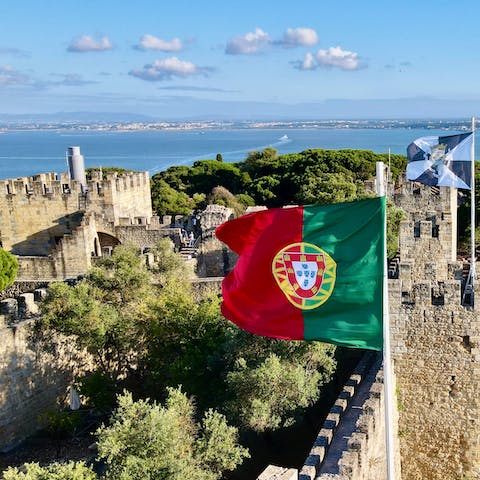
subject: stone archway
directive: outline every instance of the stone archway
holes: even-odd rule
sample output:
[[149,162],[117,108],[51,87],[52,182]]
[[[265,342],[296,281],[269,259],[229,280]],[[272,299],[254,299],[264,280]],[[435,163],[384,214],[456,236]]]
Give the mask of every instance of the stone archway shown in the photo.
[[115,237],[107,233],[103,232],[97,232],[98,237],[101,256],[110,256],[113,250],[116,246],[122,243]]

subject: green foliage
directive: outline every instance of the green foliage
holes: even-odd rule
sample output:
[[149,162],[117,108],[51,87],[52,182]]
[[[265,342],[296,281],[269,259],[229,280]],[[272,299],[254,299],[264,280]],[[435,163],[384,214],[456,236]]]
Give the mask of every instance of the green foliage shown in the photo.
[[203,210],[206,206],[207,205],[206,198],[206,194],[204,193],[194,193],[192,196],[193,203],[194,207],[193,208],[197,210]]
[[270,168],[273,163],[278,159],[278,154],[277,150],[271,147],[266,147],[262,152],[256,151],[249,152],[249,154],[245,161],[240,165],[241,169],[246,172],[254,179],[259,176],[263,176],[267,175],[271,172]]
[[150,251],[154,256],[155,265],[151,267],[151,270],[159,284],[164,285],[170,282],[179,283],[187,282],[194,275],[187,267],[185,262],[174,250],[174,246],[172,242],[169,238],[165,238],[161,240]]
[[388,201],[387,204],[387,232],[386,236],[387,250],[387,257],[391,258],[398,252],[399,248],[400,222],[405,219],[405,212],[401,209],[396,207],[392,202]]
[[244,194],[238,194],[237,193],[236,198],[240,204],[242,204],[245,209],[250,206],[255,206],[255,201],[250,195]]
[[55,463],[42,467],[37,463],[25,463],[25,471],[22,471],[18,468],[11,467],[2,473],[5,480],[96,480],[97,476],[91,467],[86,465],[85,462],[71,462],[65,463]]
[[134,170],[126,169],[120,167],[116,167],[112,166],[113,167],[90,167],[85,169],[86,176],[87,180],[91,180],[92,178],[92,173],[96,171],[100,171],[101,170],[103,175],[106,175],[112,173],[116,173],[119,175],[117,176],[122,176],[128,173],[136,172]]
[[102,290],[107,296],[110,303],[126,303],[130,301],[135,301],[139,294],[146,293],[151,290],[151,276],[142,261],[138,251],[134,246],[122,245],[118,245],[111,256],[103,257],[97,264],[97,266],[91,269],[87,276],[88,283]]
[[234,194],[241,192],[249,179],[248,175],[241,172],[239,168],[232,164],[220,162],[215,160],[203,160],[194,162],[189,179],[191,184],[187,187],[187,192],[192,195],[195,193],[202,193],[209,194],[214,187],[221,185]]
[[154,307],[155,311],[154,319],[149,326],[149,355],[146,361],[148,374],[145,380],[145,385],[153,395],[158,396],[159,385],[175,386],[181,384],[190,395],[194,395],[198,404],[203,408],[218,406],[224,396],[224,388],[222,377],[228,362],[225,358],[225,346],[233,328],[220,314],[218,292],[206,294],[200,297],[193,295],[188,286],[178,282],[170,282],[162,290]]
[[207,198],[207,204],[213,204],[222,205],[226,207],[231,208],[234,212],[237,217],[245,212],[245,208],[243,204],[230,192],[224,187],[216,186],[218,187],[213,188],[211,193]]
[[237,444],[237,430],[228,426],[224,417],[215,412],[207,412],[201,425],[194,422],[195,410],[192,403],[180,389],[169,389],[166,404],[162,405],[142,400],[134,402],[130,393],[126,393],[118,398],[119,405],[112,417],[110,426],[102,426],[97,432],[98,438],[99,458],[104,459],[108,467],[105,478],[110,480],[131,479],[172,480],[188,478],[203,480],[215,480],[221,478],[222,471],[234,469],[249,453]]
[[79,393],[85,398],[87,403],[92,407],[94,407],[101,411],[108,411],[114,403],[118,388],[114,380],[100,371],[92,371],[78,378],[76,382],[76,386]]
[[234,471],[236,467],[242,463],[244,458],[250,456],[247,450],[239,446],[237,442],[237,428],[228,425],[225,416],[209,408],[202,419],[200,433],[196,445],[199,456],[208,469],[216,474],[219,479],[223,471]]
[[328,204],[345,202],[354,200],[357,196],[357,186],[353,181],[352,177],[344,173],[322,173],[318,175],[307,173],[300,176],[295,179],[298,184],[298,192],[295,196],[295,202],[299,204],[311,204],[315,203],[322,204]]
[[135,360],[145,349],[145,326],[151,315],[148,305],[154,301],[155,297],[150,275],[142,263],[135,249],[119,245],[115,250],[112,256],[104,258],[97,267],[93,268],[84,280],[73,286],[62,283],[52,283],[41,306],[43,315],[40,321],[43,329],[71,336],[75,339],[77,346],[90,352],[95,358],[99,372],[115,381],[135,366]]
[[317,401],[321,394],[321,387],[330,380],[336,365],[333,356],[335,347],[318,342],[281,342],[273,340],[251,338],[249,342],[251,348],[242,350],[237,359],[234,369],[227,374],[227,387],[230,393],[229,412],[241,426],[260,432],[290,425],[300,416],[303,409]]
[[173,215],[188,215],[192,209],[193,205],[193,202],[186,193],[173,189],[168,183],[161,179],[154,181],[152,181],[151,190],[152,203],[153,209],[157,215],[161,217],[168,214]]
[[[458,208],[458,226],[457,230],[458,234],[459,248],[466,252],[470,253],[471,227],[471,191],[459,191],[461,202]],[[475,198],[480,198],[480,168],[477,161],[475,164]],[[476,201],[476,210],[475,214],[476,224],[475,238],[478,238],[479,231],[478,220],[480,217],[480,202]]]
[[17,275],[18,266],[18,262],[15,256],[4,250],[0,248],[0,291],[4,290],[14,282]]
[[57,440],[69,437],[75,434],[82,422],[81,412],[77,411],[63,411],[61,412],[48,412],[43,415],[42,419],[46,424],[46,430],[53,439]]
[[174,189],[178,191],[185,191],[189,182],[189,177],[191,173],[191,167],[185,166],[171,166],[166,171],[158,173],[152,176],[152,182],[154,183],[160,180],[164,180],[168,184]]

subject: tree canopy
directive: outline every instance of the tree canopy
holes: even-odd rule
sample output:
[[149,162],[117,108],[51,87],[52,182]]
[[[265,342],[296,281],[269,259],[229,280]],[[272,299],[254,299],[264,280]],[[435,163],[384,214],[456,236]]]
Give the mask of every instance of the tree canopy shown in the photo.
[[233,470],[248,455],[248,451],[237,443],[237,429],[228,425],[224,416],[213,410],[208,410],[200,423],[195,423],[195,409],[191,400],[179,389],[169,388],[165,405],[145,400],[133,401],[131,393],[125,393],[119,397],[118,406],[110,421],[110,425],[100,427],[97,433],[98,438],[99,458],[104,459],[107,465],[106,479],[113,480],[131,479],[172,480],[190,478],[209,480],[218,480],[224,471]]
[[[195,193],[207,195],[207,203],[213,202],[212,189],[221,186],[237,197],[241,195],[248,195],[256,205],[264,205],[268,207],[276,207],[290,204],[329,203],[352,200],[364,194],[363,182],[375,175],[375,166],[377,161],[388,162],[388,155],[362,150],[335,150],[309,149],[302,152],[280,155],[273,147],[268,147],[261,151],[252,151],[244,161],[229,164],[218,160],[203,160],[195,162],[191,167],[183,166],[172,167],[153,176],[152,181],[152,197],[155,205],[168,205],[171,214],[184,212],[182,202],[168,204],[167,197],[174,195],[167,190],[163,182],[167,184],[179,194],[186,194],[191,200]],[[406,159],[403,155],[390,155],[390,161],[392,178],[396,178],[405,169]],[[166,199],[159,200],[161,193],[165,191]],[[195,202],[191,201],[190,208],[196,208]],[[163,213],[165,209],[158,208]]]

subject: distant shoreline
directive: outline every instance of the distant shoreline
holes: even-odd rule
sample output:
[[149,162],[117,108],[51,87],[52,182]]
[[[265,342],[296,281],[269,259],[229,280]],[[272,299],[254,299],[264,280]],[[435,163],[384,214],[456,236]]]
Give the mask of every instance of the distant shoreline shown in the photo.
[[299,120],[297,121],[244,121],[240,122],[220,121],[160,122],[76,122],[6,121],[0,121],[0,133],[27,131],[57,131],[61,132],[70,131],[121,132],[156,131],[191,131],[260,129],[267,130],[297,130],[302,129],[306,130],[343,129],[349,130],[358,129],[390,130],[397,129],[406,130],[415,129],[438,130],[460,130],[465,131],[470,130],[471,126],[469,122],[462,120]]

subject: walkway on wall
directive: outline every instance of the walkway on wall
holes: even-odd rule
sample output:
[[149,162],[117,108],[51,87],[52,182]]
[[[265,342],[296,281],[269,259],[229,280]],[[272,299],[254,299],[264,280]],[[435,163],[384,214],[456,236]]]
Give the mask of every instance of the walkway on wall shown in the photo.
[[317,475],[328,474],[332,475],[339,474],[339,461],[342,456],[343,452],[348,451],[348,441],[354,432],[359,430],[357,423],[363,411],[363,407],[365,403],[369,398],[371,394],[371,389],[376,379],[377,374],[381,367],[382,363],[382,356],[379,354],[371,354],[367,353],[368,359],[365,364],[364,376],[355,391],[355,393],[348,408],[343,414],[328,449],[328,453],[325,457]]

